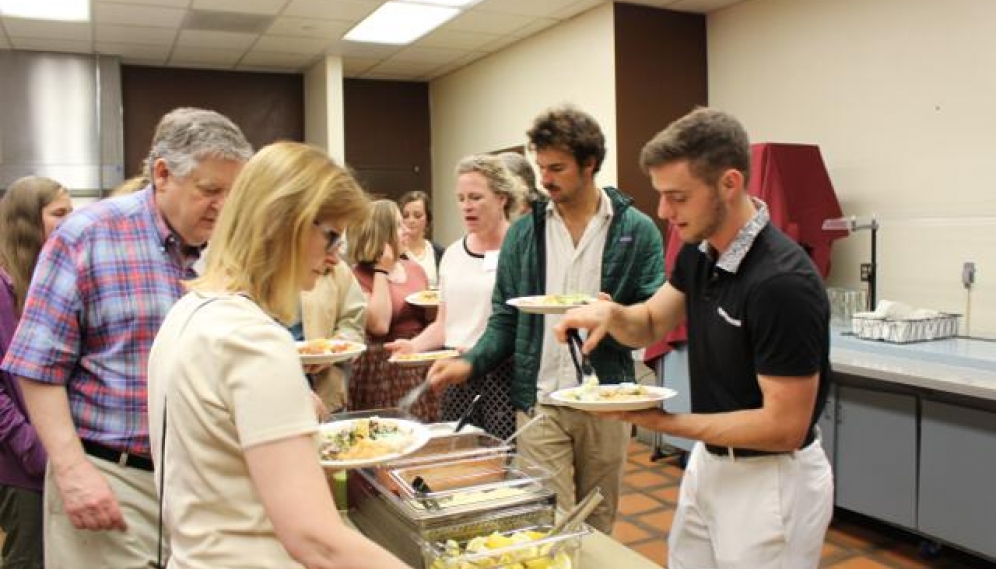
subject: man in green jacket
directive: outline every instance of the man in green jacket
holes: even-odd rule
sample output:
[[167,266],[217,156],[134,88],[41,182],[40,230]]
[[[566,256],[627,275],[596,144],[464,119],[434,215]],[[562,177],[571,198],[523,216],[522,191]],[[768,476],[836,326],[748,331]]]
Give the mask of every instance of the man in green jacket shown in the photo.
[[[540,412],[548,417],[520,435],[517,444],[520,453],[554,472],[553,485],[561,508],[567,509],[598,486],[606,498],[588,520],[595,528],[610,534],[616,513],[629,432],[627,424],[599,420],[593,415],[552,404],[550,393],[577,385],[577,375],[566,348],[555,340],[552,329],[562,316],[521,313],[505,301],[524,296],[577,293],[609,295],[614,301],[625,305],[646,301],[664,282],[662,237],[650,218],[632,207],[632,199],[612,187],[600,188],[593,182],[605,156],[604,137],[598,124],[590,115],[568,106],[548,110],[537,117],[528,133],[530,148],[535,152],[542,184],[551,199],[534,203],[530,214],[517,221],[508,231],[499,256],[491,316],[482,339],[459,359],[436,362],[428,374],[437,388],[486,373],[514,353],[516,372],[509,390],[519,426]],[[635,382],[631,347],[605,340],[591,354],[591,362],[601,383]]]

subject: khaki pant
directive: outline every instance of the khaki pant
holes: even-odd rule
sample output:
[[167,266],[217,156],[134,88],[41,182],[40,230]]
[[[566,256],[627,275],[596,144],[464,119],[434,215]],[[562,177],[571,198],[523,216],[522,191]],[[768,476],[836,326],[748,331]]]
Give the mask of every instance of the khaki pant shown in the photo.
[[[78,530],[74,527],[65,513],[60,495],[51,468],[46,472],[44,495],[44,544],[46,569],[147,569],[156,567],[158,540],[158,501],[152,472],[121,466],[111,462],[87,456],[104,476],[118,501],[128,528],[125,532],[115,530],[107,531]],[[164,565],[168,554],[168,547],[164,546]]]
[[[588,525],[610,535],[617,511],[630,430],[630,424],[600,418],[596,415],[560,406],[538,405],[535,412],[545,414],[546,418],[527,429],[518,438],[517,447],[520,454],[553,472],[552,486],[557,495],[558,507],[567,511],[596,487],[601,489],[604,499],[587,521]],[[516,418],[518,428],[530,420],[530,416],[518,410]]]

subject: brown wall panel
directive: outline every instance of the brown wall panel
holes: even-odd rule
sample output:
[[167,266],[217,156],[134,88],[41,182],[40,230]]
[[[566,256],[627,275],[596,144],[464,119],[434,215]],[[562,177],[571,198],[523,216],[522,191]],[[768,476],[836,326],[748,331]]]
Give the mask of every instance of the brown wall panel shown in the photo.
[[617,110],[618,176],[620,188],[634,197],[640,210],[652,216],[663,231],[666,224],[656,217],[657,195],[639,166],[639,153],[645,143],[668,124],[698,106],[707,104],[706,20],[704,15],[684,13],[620,3],[614,5]]
[[256,149],[276,140],[303,140],[304,116],[303,76],[296,74],[257,73],[132,66],[122,66],[122,96],[126,177],[136,173],[148,152],[154,129],[162,115],[176,107],[191,106],[212,109],[226,115],[239,125],[248,139]]
[[344,85],[346,160],[366,189],[372,194],[393,199],[410,190],[421,190],[432,194],[431,163],[431,130],[428,83],[346,79]]

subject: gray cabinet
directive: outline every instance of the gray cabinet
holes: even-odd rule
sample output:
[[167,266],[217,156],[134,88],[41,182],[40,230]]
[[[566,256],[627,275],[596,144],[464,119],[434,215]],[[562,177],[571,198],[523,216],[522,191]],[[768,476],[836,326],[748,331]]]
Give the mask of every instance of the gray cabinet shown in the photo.
[[837,398],[838,423],[836,433],[836,499],[839,506],[907,528],[916,529],[917,417],[917,403],[915,395],[874,390],[838,383]]
[[832,468],[835,464],[836,427],[837,421],[837,388],[835,384],[831,382],[829,386],[827,399],[824,408],[817,421],[817,425],[820,429],[821,441],[829,462]]
[[978,409],[925,399],[921,408],[921,451],[918,523],[920,531],[996,559],[996,531],[994,527],[994,514],[996,510],[996,494],[993,490],[993,484],[996,479],[996,412]]

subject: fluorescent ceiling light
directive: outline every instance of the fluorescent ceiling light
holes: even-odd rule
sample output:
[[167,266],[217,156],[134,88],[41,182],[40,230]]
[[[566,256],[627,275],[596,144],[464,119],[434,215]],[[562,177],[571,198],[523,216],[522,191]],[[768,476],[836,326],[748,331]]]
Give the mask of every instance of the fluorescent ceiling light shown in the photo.
[[65,21],[86,21],[90,20],[89,0],[0,0],[0,13],[4,16],[32,19],[56,20]]
[[348,41],[398,45],[409,44],[457,15],[461,11],[456,8],[390,1],[384,4],[348,32],[343,38]]

